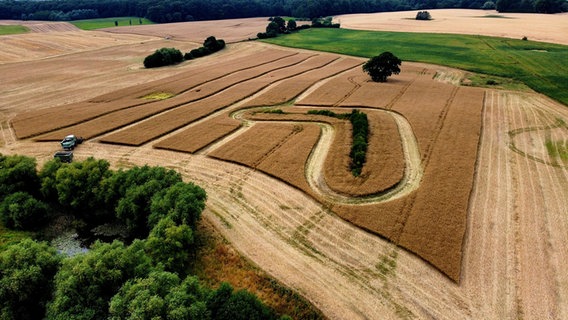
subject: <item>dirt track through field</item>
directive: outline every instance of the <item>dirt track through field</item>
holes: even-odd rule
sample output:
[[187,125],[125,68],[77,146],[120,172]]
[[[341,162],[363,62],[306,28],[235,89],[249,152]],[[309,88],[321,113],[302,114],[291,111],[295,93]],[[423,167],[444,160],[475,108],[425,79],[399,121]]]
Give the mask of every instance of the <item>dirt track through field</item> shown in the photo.
[[385,111],[389,113],[396,120],[401,138],[404,152],[405,164],[406,164],[402,181],[393,188],[385,192],[368,196],[351,197],[333,191],[327,184],[323,176],[323,170],[325,161],[334,138],[334,132],[333,127],[325,123],[321,123],[322,133],[319,140],[311,154],[306,165],[306,174],[309,185],[316,193],[319,196],[326,201],[333,203],[350,204],[366,204],[383,202],[387,200],[393,200],[409,194],[418,188],[423,174],[421,162],[421,157],[416,139],[409,123],[404,117],[397,113]]

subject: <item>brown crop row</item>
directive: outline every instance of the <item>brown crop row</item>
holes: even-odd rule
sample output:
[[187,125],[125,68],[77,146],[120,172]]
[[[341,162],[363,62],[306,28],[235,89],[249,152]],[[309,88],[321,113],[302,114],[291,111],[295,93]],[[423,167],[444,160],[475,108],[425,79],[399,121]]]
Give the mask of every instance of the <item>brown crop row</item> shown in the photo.
[[405,224],[400,240],[400,244],[419,254],[455,280],[459,280],[462,254],[462,243],[466,226],[468,205],[473,183],[478,144],[481,128],[481,112],[483,103],[484,91],[480,89],[462,88],[456,94],[434,146],[425,171],[424,180],[417,194],[408,219]]
[[138,98],[154,92],[168,92],[176,95],[201,84],[229,75],[238,71],[242,71],[277,61],[284,58],[297,55],[296,53],[273,49],[268,49],[259,51],[247,56],[218,62],[214,67],[209,64],[203,66],[192,68],[187,71],[174,76],[131,87],[120,91],[99,96],[91,100],[96,102],[121,100],[126,97],[131,98]]
[[[172,98],[167,101],[150,101],[140,98],[145,95],[154,92],[167,92],[177,94],[201,84],[214,80],[229,74],[266,64],[273,65],[275,69],[294,64],[306,58],[308,54],[291,54],[285,51],[272,49],[267,52],[263,51],[250,56],[220,63],[213,68],[206,66],[197,70],[193,69],[178,75],[150,82],[146,84],[130,87],[94,98],[89,101],[19,113],[11,122],[17,137],[21,139],[31,137],[43,133],[73,125],[82,122],[119,110],[150,103],[164,103],[172,105],[184,103],[201,98],[213,92],[199,89],[195,89],[193,96],[186,95]],[[226,85],[232,82],[220,81]],[[287,60],[287,57],[298,56]],[[221,89],[217,87],[217,91]]]
[[221,114],[221,115],[211,118],[188,128],[153,145],[156,148],[193,153],[228,135],[241,127],[241,121],[231,118],[226,114]]
[[[414,252],[430,262],[455,281],[459,281],[462,252],[462,244],[467,217],[467,211],[470,193],[472,189],[478,143],[481,127],[481,109],[483,102],[484,90],[464,87],[458,90],[441,125],[437,130],[433,144],[421,184],[418,190],[403,198],[377,205],[348,206],[344,205],[334,205],[334,211],[347,220],[366,229],[376,232]],[[438,121],[436,113],[426,113],[431,121]],[[415,108],[419,109],[423,107],[416,104]]]
[[272,87],[268,91],[261,94],[245,104],[243,107],[264,106],[270,106],[282,104],[293,99],[318,81],[327,78],[344,71],[355,67],[362,63],[358,60],[349,58],[344,58],[322,67],[285,80]]
[[[130,124],[139,121],[156,114],[176,107],[187,101],[196,100],[220,90],[232,86],[252,77],[266,73],[276,69],[293,66],[311,56],[310,55],[299,54],[280,59],[274,62],[250,69],[255,71],[252,73],[249,69],[235,73],[236,77],[231,75],[230,82],[223,78],[210,82],[219,83],[214,86],[210,85],[206,89],[193,91],[193,96],[189,93],[165,100],[158,101],[120,110],[106,114],[89,121],[85,121],[78,124],[45,134],[37,138],[38,141],[53,140],[58,140],[70,132],[86,138],[90,138]],[[197,107],[190,111],[189,115],[177,113],[185,113],[186,109],[181,109],[175,114],[176,128],[167,127],[168,123],[166,118],[165,128],[169,131],[202,117],[220,108],[215,102],[219,99],[217,94],[208,98],[196,101]],[[131,135],[133,130],[126,130],[116,133],[116,142],[112,138],[106,138],[102,141],[117,143],[139,145],[155,137],[150,130],[149,139],[136,133]],[[242,98],[229,93],[221,95],[221,108]],[[159,130],[161,127],[155,127],[151,130]],[[216,107],[205,106],[209,103]],[[126,139],[121,138],[126,135]]]
[[243,81],[217,94],[195,102],[178,107],[168,112],[164,113],[128,128],[110,135],[101,140],[105,142],[138,146],[151,140],[164,135],[219,110],[224,108],[261,90],[270,84],[275,82],[325,65],[336,59],[336,58],[330,55],[323,55],[313,57],[292,66],[271,71],[248,81]]
[[328,80],[324,85],[320,86],[304,97],[295,102],[299,104],[313,106],[332,106],[345,97],[358,86],[350,79],[356,76],[361,76],[362,71],[357,68],[350,70]]
[[249,129],[236,138],[230,141],[226,144],[210,153],[209,155],[216,158],[243,164],[252,168],[256,168],[262,161],[267,156],[276,149],[288,139],[296,133],[301,130],[302,126],[286,123],[257,123]]
[[[436,85],[432,78],[436,71],[430,69],[426,69],[422,67],[412,65],[410,66],[404,66],[405,72],[403,72],[395,78],[390,79],[385,83],[379,83],[371,81],[368,76],[361,73],[361,75],[355,79],[359,80],[361,87],[343,101],[340,105],[348,107],[363,105],[371,107],[384,108],[390,109],[393,104],[397,102],[399,98],[405,96],[405,90],[414,85],[416,81],[424,81],[428,82],[434,86]],[[431,95],[425,95],[421,97],[425,99],[430,99]]]
[[392,109],[400,113],[410,122],[419,146],[423,161],[427,158],[427,153],[434,135],[441,127],[444,115],[452,101],[453,97],[458,87],[440,82],[432,81],[430,76],[419,76],[406,90],[402,96],[395,101]]
[[355,107],[362,106],[382,108],[388,107],[393,101],[397,97],[404,91],[404,88],[411,84],[416,78],[424,73],[424,68],[413,66],[407,66],[403,64],[401,74],[385,83],[379,83],[371,81],[361,68],[356,68],[351,71],[342,74],[335,77],[316,89],[308,95],[296,102],[303,105],[318,106],[336,106]]
[[296,124],[303,130],[298,131],[263,160],[257,167],[257,168],[290,184],[313,195],[313,192],[309,186],[305,176],[305,165],[311,152],[319,138],[321,130],[317,124],[309,123]]

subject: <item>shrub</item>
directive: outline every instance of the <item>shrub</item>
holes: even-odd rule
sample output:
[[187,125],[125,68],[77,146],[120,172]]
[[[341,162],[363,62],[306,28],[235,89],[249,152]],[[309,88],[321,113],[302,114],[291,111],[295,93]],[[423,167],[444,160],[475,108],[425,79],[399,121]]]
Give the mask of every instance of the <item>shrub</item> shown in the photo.
[[416,20],[430,20],[432,19],[430,13],[427,11],[419,11],[416,16]]
[[203,47],[207,48],[210,52],[211,53],[216,52],[224,48],[225,44],[224,40],[217,40],[214,36],[210,36],[204,41],[203,46]]
[[352,124],[353,130],[353,142],[351,151],[350,156],[352,161],[350,167],[352,172],[354,176],[358,176],[361,174],[362,168],[365,162],[367,148],[368,142],[368,122],[367,115],[357,110],[353,110],[350,116],[350,120]]
[[205,56],[211,54],[220,50],[225,47],[225,41],[221,39],[217,40],[214,36],[210,36],[204,41],[203,46],[192,50],[184,55],[184,59],[188,60]]
[[176,64],[183,61],[183,56],[181,52],[177,49],[173,48],[162,48],[157,50],[151,55],[147,56],[144,60],[144,67],[149,68],[159,67]]

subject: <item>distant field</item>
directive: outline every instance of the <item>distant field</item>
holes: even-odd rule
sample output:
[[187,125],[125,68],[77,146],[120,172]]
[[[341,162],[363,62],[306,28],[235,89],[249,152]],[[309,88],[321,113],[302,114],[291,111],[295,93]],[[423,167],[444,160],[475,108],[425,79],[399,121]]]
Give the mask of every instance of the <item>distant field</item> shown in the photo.
[[371,57],[386,51],[391,51],[404,61],[417,61],[449,66],[471,71],[519,80],[535,90],[568,105],[568,65],[563,62],[568,61],[568,46],[546,43],[494,37],[461,35],[348,30],[344,29],[309,29],[304,31],[261,41],[279,45],[345,54],[364,57]]
[[29,28],[19,25],[0,25],[0,35],[18,34],[25,33],[29,32]]
[[90,30],[115,27],[115,22],[117,22],[118,26],[143,25],[153,24],[153,22],[145,18],[131,17],[115,17],[117,18],[112,18],[92,19],[71,21],[72,24],[81,29],[86,30]]

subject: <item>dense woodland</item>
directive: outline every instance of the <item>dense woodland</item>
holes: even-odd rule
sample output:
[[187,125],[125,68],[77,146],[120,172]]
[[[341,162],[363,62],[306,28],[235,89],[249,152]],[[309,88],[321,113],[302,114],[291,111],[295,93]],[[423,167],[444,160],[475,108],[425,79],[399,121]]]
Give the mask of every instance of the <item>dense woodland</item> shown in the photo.
[[[194,259],[196,225],[205,206],[206,192],[199,186],[182,181],[180,174],[170,169],[149,166],[113,171],[107,161],[90,158],[84,161],[65,164],[57,160],[48,161],[38,173],[35,159],[23,156],[0,156],[0,218],[2,225],[10,230],[25,230],[36,236],[0,246],[0,319],[236,319],[278,319],[279,317],[252,294],[244,290],[235,291],[227,282],[215,289],[202,284],[199,279],[187,272]],[[61,227],[61,222],[67,220],[82,240],[86,235],[92,244],[86,252],[74,255],[61,248],[61,252],[37,238],[48,238],[49,230]]]
[[568,2],[564,0],[429,0],[422,1],[418,0],[284,0],[277,1],[261,0],[188,0],[184,1],[166,0],[49,0],[43,1],[21,0],[0,0],[0,19],[43,20],[72,20],[126,16],[145,17],[155,22],[159,23],[253,17],[270,16],[287,16],[311,18],[341,14],[433,9],[443,8],[496,9],[501,12],[531,12],[554,13],[568,10]]

